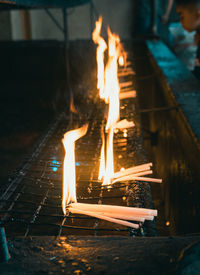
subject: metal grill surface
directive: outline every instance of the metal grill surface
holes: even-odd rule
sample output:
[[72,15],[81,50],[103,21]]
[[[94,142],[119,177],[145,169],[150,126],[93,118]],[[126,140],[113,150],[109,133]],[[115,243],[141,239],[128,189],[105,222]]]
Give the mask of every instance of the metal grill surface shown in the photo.
[[[106,204],[141,207],[152,207],[151,202],[151,193],[148,183],[140,182],[116,183],[110,188],[101,186],[101,183],[97,180],[99,167],[101,143],[101,128],[104,122],[103,115],[104,110],[102,102],[89,102],[86,107],[88,116],[83,119],[74,116],[72,124],[66,114],[62,113],[50,127],[47,133],[41,140],[32,155],[15,175],[1,191],[0,202],[0,209],[1,225],[5,226],[8,236],[49,235],[84,235],[88,234],[99,235],[109,235],[113,234],[122,235],[135,235],[152,234],[152,229],[149,222],[140,225],[140,230],[129,229],[122,226],[87,216],[70,214],[64,216],[61,208],[62,194],[62,182],[64,150],[61,141],[65,132],[72,128],[76,128],[83,125],[84,122],[89,122],[88,134],[76,142],[76,154],[77,196],[78,202]],[[119,171],[121,167],[127,168],[131,166],[144,163],[146,160],[144,150],[137,102],[137,98],[121,99],[120,108],[120,119],[134,120],[136,127],[128,129],[126,138],[121,130],[114,135],[114,153],[115,171]],[[135,88],[134,85],[129,83],[134,79],[132,75],[126,74],[126,76],[120,77],[120,83],[124,82],[124,90],[129,91]]]

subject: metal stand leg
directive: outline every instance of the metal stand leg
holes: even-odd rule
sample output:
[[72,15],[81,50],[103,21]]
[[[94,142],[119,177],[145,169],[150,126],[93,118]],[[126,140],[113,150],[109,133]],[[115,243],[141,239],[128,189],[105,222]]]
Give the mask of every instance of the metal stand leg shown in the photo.
[[71,102],[73,99],[73,95],[70,86],[70,72],[69,55],[69,40],[68,29],[67,12],[65,8],[63,8],[63,21],[64,39],[64,53],[65,61],[66,79],[65,85],[66,89],[66,91],[67,105],[66,107],[67,113],[70,109]]
[[10,255],[8,249],[6,238],[6,234],[5,233],[4,227],[0,227],[0,262],[5,262],[9,260],[10,259]]
[[151,28],[152,34],[156,36],[157,34],[157,21],[156,23],[157,19],[157,9],[156,5],[157,7],[156,3],[157,5],[157,0],[151,0],[151,8],[152,12],[151,17],[152,18],[151,21]]
[[94,8],[92,0],[90,2],[90,22],[91,36],[91,40],[92,38],[92,34],[94,26]]

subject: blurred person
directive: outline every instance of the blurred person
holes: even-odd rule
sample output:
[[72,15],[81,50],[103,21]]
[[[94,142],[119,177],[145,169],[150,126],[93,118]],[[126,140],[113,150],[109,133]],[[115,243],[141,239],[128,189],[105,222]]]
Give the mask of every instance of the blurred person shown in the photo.
[[184,29],[188,31],[188,32],[192,32],[195,31],[196,33],[195,38],[195,42],[197,45],[197,50],[195,62],[195,67],[193,72],[195,76],[199,79],[200,79],[200,0],[175,0],[177,12],[180,18],[180,21]]

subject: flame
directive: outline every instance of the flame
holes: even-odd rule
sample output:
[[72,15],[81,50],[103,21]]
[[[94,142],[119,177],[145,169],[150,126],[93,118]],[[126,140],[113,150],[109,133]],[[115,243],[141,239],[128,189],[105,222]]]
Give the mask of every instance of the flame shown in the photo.
[[103,185],[110,184],[111,182],[111,178],[115,177],[114,176],[114,165],[113,148],[113,141],[114,131],[112,127],[111,127],[108,132],[107,145],[107,152],[106,165],[105,172],[104,176]]
[[97,89],[99,89],[100,94],[100,98],[104,98],[104,53],[107,48],[106,42],[104,40],[100,35],[102,24],[102,17],[100,16],[98,20],[97,22],[96,20],[96,25],[94,30],[92,34],[92,38],[95,43],[98,44],[96,55],[97,63]]
[[74,100],[72,92],[70,94],[70,111],[75,114],[78,114],[78,112],[75,107],[74,102]]
[[101,180],[102,180],[105,174],[105,139],[103,131],[102,132],[102,144],[100,158],[100,163],[99,174],[98,179]]
[[[119,117],[119,94],[120,88],[117,74],[118,70],[118,62],[120,45],[120,41],[119,36],[111,32],[108,27],[108,62],[105,71],[105,79],[104,96],[106,103],[109,103],[109,107],[108,116],[106,127],[107,136],[106,143],[106,162],[104,159],[105,167],[105,171],[104,176],[103,185],[111,183],[111,179],[114,174],[114,163],[113,148],[114,126],[117,121],[118,121]],[[100,167],[103,166],[101,162]]]
[[124,66],[124,57],[122,56],[120,56],[118,61],[120,66]]
[[[109,104],[108,117],[106,127],[107,137],[106,141],[103,134],[103,138],[101,152],[100,164],[99,173],[99,179],[104,178],[103,184],[109,184],[111,179],[114,174],[113,146],[114,126],[117,121],[118,121],[120,112],[119,95],[120,90],[118,78],[118,66],[119,58],[123,58],[124,63],[124,53],[122,45],[120,44],[120,40],[119,36],[111,32],[109,26],[107,30],[108,36],[108,61],[104,71],[104,53],[107,47],[106,43],[100,35],[102,24],[102,17],[99,17],[92,35],[93,41],[98,44],[97,53],[97,68],[98,74],[97,78],[98,80],[97,87],[100,91],[100,97],[104,99],[107,104]],[[105,157],[105,143],[106,145],[106,160]]]
[[66,205],[73,202],[77,202],[76,193],[76,183],[75,162],[75,141],[82,137],[83,136],[87,133],[88,125],[89,124],[87,124],[82,127],[78,129],[69,131],[70,132],[65,133],[64,137],[62,140],[65,150],[64,164],[63,181],[63,189],[62,208],[65,215],[66,213]]
[[106,103],[108,103],[114,106],[110,106],[112,110],[109,114],[108,117],[109,122],[108,123],[106,128],[108,129],[110,125],[111,121],[111,120],[116,122],[119,116],[119,93],[120,89],[117,74],[118,66],[117,62],[119,55],[119,50],[120,40],[118,35],[112,33],[108,27],[107,33],[108,31],[108,55],[109,53],[108,63],[105,70],[105,81],[104,92],[104,96]]

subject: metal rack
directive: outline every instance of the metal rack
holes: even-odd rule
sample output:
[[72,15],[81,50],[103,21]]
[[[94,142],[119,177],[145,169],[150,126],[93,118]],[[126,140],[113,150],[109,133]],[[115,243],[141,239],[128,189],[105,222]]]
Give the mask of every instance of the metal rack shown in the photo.
[[[99,160],[101,145],[101,127],[103,123],[104,111],[100,107],[102,104],[90,102],[85,111],[85,115],[81,118],[75,117],[71,123],[67,114],[62,113],[51,126],[39,143],[31,156],[21,168],[1,191],[0,202],[0,216],[1,220],[0,224],[5,227],[8,236],[49,235],[53,235],[57,236],[69,234],[88,235],[86,234],[101,235],[108,235],[112,234],[123,235],[141,235],[146,234],[151,227],[146,221],[144,225],[141,224],[139,230],[134,230],[118,225],[86,216],[69,214],[66,216],[63,215],[61,206],[62,196],[62,172],[64,152],[61,140],[65,132],[69,130],[69,126],[76,128],[89,121],[89,127],[87,135],[76,142],[76,162],[77,184],[77,198],[79,202],[113,204],[118,205],[142,207],[151,207],[151,195],[148,183],[141,182],[117,183],[110,188],[102,186],[98,179]],[[116,133],[114,138],[115,168],[117,171],[122,167],[128,168],[128,167],[145,162],[145,157],[143,148],[142,137],[140,126],[140,118],[136,98],[121,100],[120,117],[122,119],[134,120],[136,127],[129,129],[126,137],[124,137],[123,132]],[[121,77],[120,82],[129,83],[133,76],[128,74],[126,77]],[[134,86],[127,86],[125,90],[132,90]]]

